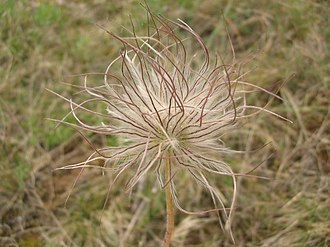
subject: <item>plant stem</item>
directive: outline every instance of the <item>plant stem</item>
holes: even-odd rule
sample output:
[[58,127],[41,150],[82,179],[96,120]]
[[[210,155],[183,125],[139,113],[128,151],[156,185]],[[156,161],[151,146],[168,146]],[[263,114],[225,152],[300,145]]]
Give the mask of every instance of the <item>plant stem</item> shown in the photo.
[[165,188],[166,198],[166,202],[167,222],[167,226],[166,231],[163,242],[163,247],[169,247],[174,227],[174,223],[173,206],[172,196],[171,189],[171,181],[170,183],[171,175],[171,165],[170,158],[166,158],[165,176],[165,180],[166,184]]

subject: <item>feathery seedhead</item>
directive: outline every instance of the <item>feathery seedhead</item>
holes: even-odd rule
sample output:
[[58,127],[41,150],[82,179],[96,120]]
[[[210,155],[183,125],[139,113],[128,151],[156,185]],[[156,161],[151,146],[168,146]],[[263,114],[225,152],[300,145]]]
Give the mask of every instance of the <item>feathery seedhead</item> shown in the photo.
[[[66,99],[70,104],[72,113],[78,124],[68,124],[76,128],[104,135],[115,135],[124,140],[118,147],[105,147],[97,150],[84,162],[63,167],[63,169],[86,168],[95,160],[104,160],[104,167],[98,167],[116,173],[113,183],[126,171],[130,169],[135,170],[134,175],[127,182],[126,189],[131,190],[143,176],[152,170],[156,172],[159,183],[162,188],[170,184],[174,203],[178,209],[186,213],[192,213],[180,206],[176,193],[173,177],[177,170],[183,170],[187,172],[210,192],[214,205],[214,209],[196,212],[201,213],[221,210],[222,219],[228,223],[226,229],[230,231],[230,221],[236,193],[236,177],[245,174],[235,174],[227,163],[218,158],[230,151],[225,146],[221,138],[224,134],[233,129],[240,120],[254,115],[261,111],[282,117],[261,107],[247,105],[245,98],[248,93],[259,91],[280,98],[275,94],[250,83],[243,81],[238,64],[234,61],[230,64],[225,64],[219,56],[211,56],[208,49],[201,38],[190,26],[180,19],[176,22],[151,13],[147,6],[148,30],[145,36],[137,35],[132,21],[132,30],[129,37],[121,37],[106,30],[113,37],[121,42],[124,49],[116,59],[109,65],[104,73],[91,73],[82,75],[85,79],[83,91],[89,94],[89,99],[79,103]],[[207,172],[232,177],[234,191],[228,211],[217,190],[211,186],[206,176]],[[98,126],[92,126],[83,122],[76,113],[77,108],[102,117],[104,121]],[[107,114],[100,113],[84,105],[94,101],[99,101],[107,104]],[[92,87],[87,84],[88,76],[101,75],[105,77],[102,86]],[[164,181],[164,167],[166,158],[171,160],[171,179]],[[187,36],[183,39],[178,36],[179,31],[183,31]],[[246,109],[251,109],[255,112],[246,113]]]

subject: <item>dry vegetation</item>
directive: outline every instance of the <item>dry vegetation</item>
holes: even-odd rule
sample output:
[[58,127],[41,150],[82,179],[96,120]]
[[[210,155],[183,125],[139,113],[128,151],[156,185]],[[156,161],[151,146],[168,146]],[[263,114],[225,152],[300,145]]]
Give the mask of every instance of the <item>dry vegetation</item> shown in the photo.
[[[69,96],[73,89],[61,82],[80,83],[78,79],[66,77],[75,73],[92,72],[103,72],[107,65],[118,53],[120,46],[94,24],[99,24],[120,33],[123,25],[129,25],[128,13],[133,13],[138,29],[145,30],[145,14],[138,1],[107,1],[97,0],[81,1],[26,1],[5,0],[0,3],[0,225],[0,246],[159,246],[164,232],[165,206],[164,191],[158,190],[153,175],[145,180],[130,197],[122,190],[125,178],[112,189],[109,202],[103,212],[103,205],[111,175],[92,170],[82,174],[65,206],[66,199],[80,170],[54,171],[57,167],[83,160],[92,150],[76,131],[64,126],[55,129],[53,123],[44,119],[48,117],[61,118],[69,110],[66,104],[55,96],[47,92],[45,87]],[[259,151],[226,158],[236,172],[248,171],[261,161],[266,160],[254,174],[271,177],[269,181],[247,178],[240,179],[238,200],[233,226],[237,246],[312,246],[325,247],[330,245],[330,200],[329,196],[330,168],[329,162],[330,150],[330,44],[329,1],[304,0],[280,1],[257,0],[239,1],[195,1],[181,0],[174,4],[169,1],[150,0],[149,5],[156,12],[172,18],[181,18],[192,26],[206,41],[211,50],[223,52],[227,49],[226,33],[221,13],[225,16],[238,58],[255,57],[245,65],[245,70],[252,70],[247,76],[249,81],[270,89],[294,75],[278,92],[285,101],[274,100],[267,108],[294,120],[294,125],[262,114],[245,125],[242,129],[225,137],[228,146],[240,150],[253,150],[267,143],[272,142]],[[172,246],[233,246],[230,238],[222,233],[217,223],[216,215],[190,216],[176,212],[176,225]],[[188,207],[206,206],[211,204],[209,196],[194,183],[183,176],[178,186],[181,201]],[[90,135],[90,139],[97,145],[116,145],[115,138]],[[219,176],[215,183],[226,192],[230,193],[228,180]],[[248,99],[256,105],[262,105],[269,99],[256,96]]]

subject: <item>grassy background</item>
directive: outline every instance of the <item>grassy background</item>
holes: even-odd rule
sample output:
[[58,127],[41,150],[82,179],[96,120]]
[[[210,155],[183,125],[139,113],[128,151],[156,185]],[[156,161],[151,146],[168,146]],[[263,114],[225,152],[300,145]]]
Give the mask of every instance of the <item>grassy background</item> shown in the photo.
[[[153,175],[129,198],[122,188],[125,181],[119,181],[110,194],[110,199],[101,218],[103,203],[111,175],[92,171],[82,174],[66,206],[65,200],[79,171],[52,171],[57,167],[82,160],[92,151],[77,133],[67,127],[54,128],[54,124],[45,120],[46,117],[60,118],[69,110],[65,103],[44,89],[49,88],[64,95],[70,95],[73,89],[61,83],[70,81],[66,75],[94,71],[103,72],[107,65],[118,53],[120,46],[94,24],[99,24],[119,33],[123,32],[120,25],[129,26],[128,14],[132,14],[138,29],[145,30],[145,14],[138,1],[91,0],[87,1],[26,1],[5,0],[0,3],[0,218],[0,246],[160,246],[165,228],[165,209],[163,192],[156,189]],[[328,1],[306,0],[277,1],[259,0],[235,1],[224,0],[170,1],[149,0],[149,5],[153,11],[174,19],[181,18],[191,25],[205,40],[211,50],[224,51],[226,34],[221,12],[225,16],[238,58],[255,55],[256,59],[246,65],[246,70],[253,69],[247,76],[248,80],[262,86],[266,86],[295,74],[279,92],[285,102],[273,102],[268,108],[293,120],[293,125],[263,114],[249,122],[244,130],[229,136],[227,142],[228,146],[243,150],[251,150],[271,141],[262,151],[228,158],[236,171],[246,171],[272,154],[256,173],[271,177],[270,182],[245,178],[239,181],[239,194],[233,229],[238,246],[330,246],[329,154],[330,136],[329,100],[330,96],[330,5]],[[189,216],[176,212],[176,226],[172,246],[229,246],[233,245],[218,227],[215,215]],[[209,205],[209,197],[184,176],[178,184],[181,202],[189,207]],[[114,145],[116,140],[89,136],[98,145]],[[226,194],[230,185],[222,178],[217,178],[216,183]],[[251,97],[251,101],[261,106],[266,99]]]

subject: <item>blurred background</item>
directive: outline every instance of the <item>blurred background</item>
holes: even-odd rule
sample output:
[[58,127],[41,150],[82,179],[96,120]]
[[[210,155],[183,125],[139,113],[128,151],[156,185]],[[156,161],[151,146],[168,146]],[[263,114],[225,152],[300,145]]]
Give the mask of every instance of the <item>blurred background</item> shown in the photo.
[[[139,1],[90,0],[84,1],[72,1],[2,0],[0,6],[0,246],[57,246],[160,246],[165,229],[166,219],[164,192],[155,186],[155,176],[148,176],[130,197],[124,191],[125,178],[117,182],[110,193],[109,201],[103,209],[111,174],[102,175],[99,171],[89,170],[81,175],[73,190],[72,186],[80,170],[54,171],[57,167],[81,161],[93,151],[79,134],[67,126],[56,126],[45,118],[61,119],[69,110],[68,105],[58,97],[45,90],[47,88],[69,97],[75,91],[67,82],[80,86],[81,80],[68,75],[90,72],[104,72],[107,66],[119,53],[122,46],[94,24],[99,24],[119,34],[123,32],[122,26],[129,27],[131,14],[138,32],[146,32],[146,14]],[[330,82],[330,2],[325,0],[248,0],[244,1],[216,0],[187,0],[169,1],[151,0],[147,2],[154,13],[163,15],[171,19],[182,19],[201,35],[212,52],[224,52],[230,55],[224,18],[238,59],[255,58],[244,65],[244,70],[249,72],[245,80],[267,88],[289,78],[278,93],[285,101],[273,100],[267,108],[292,120],[293,125],[263,113],[249,121],[242,130],[225,137],[228,147],[239,150],[252,150],[271,142],[260,151],[231,157],[227,160],[237,172],[246,172],[266,160],[255,172],[256,175],[268,176],[270,180],[243,178],[239,180],[239,190],[233,224],[233,231],[238,246],[314,246],[325,247],[330,245],[330,207],[329,190],[330,120],[329,116]],[[191,216],[175,211],[175,228],[172,246],[234,246],[227,235],[220,231],[215,214]],[[211,200],[207,193],[198,187],[186,177],[179,183],[182,204],[190,208],[206,207],[211,206]],[[114,138],[88,135],[96,146],[117,145]],[[231,195],[231,186],[226,179],[215,177],[215,182],[224,195]],[[257,105],[263,106],[268,99],[251,95],[250,101]],[[65,206],[66,198],[71,192],[70,197]]]

